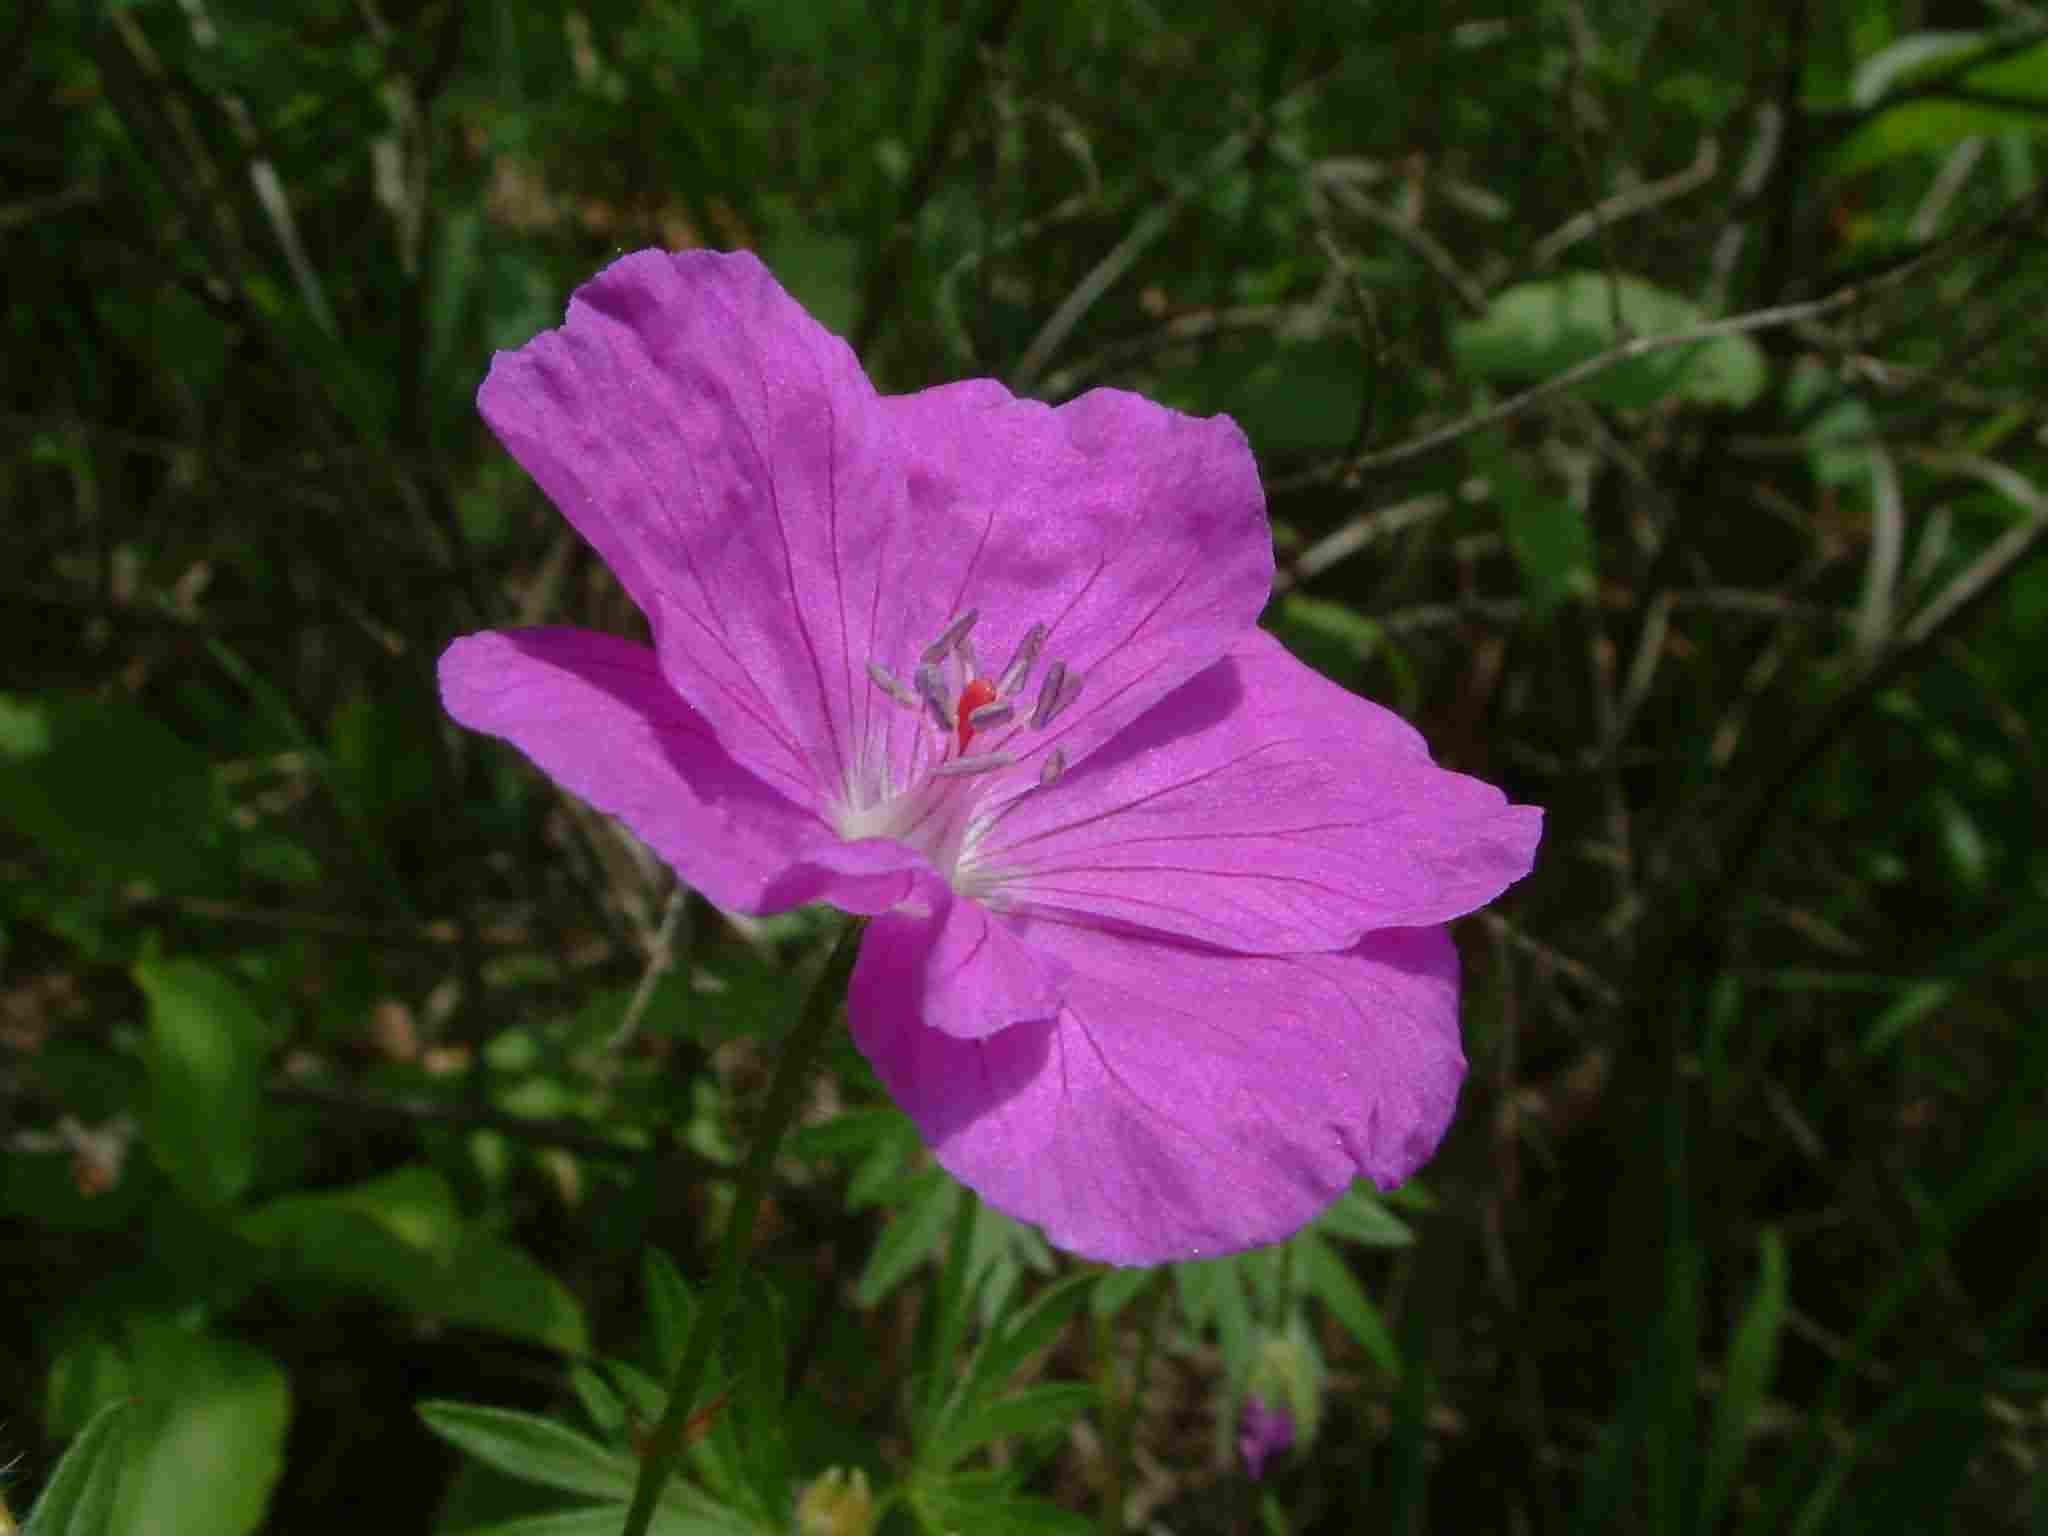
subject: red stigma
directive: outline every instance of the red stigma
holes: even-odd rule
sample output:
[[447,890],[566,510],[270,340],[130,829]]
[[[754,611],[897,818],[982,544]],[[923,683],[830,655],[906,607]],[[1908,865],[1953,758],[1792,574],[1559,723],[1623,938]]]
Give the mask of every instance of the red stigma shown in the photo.
[[969,717],[976,710],[996,701],[999,696],[995,683],[985,678],[977,678],[968,682],[963,689],[957,705],[958,742],[960,751],[965,751],[974,733]]

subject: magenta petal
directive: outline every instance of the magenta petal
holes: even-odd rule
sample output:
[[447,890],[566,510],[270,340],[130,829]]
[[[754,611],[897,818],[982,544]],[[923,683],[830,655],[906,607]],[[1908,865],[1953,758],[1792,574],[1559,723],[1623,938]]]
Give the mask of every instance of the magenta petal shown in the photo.
[[1531,867],[1541,823],[1539,809],[1512,805],[1490,784],[1436,767],[1421,736],[1393,714],[1326,681],[1262,632],[1253,632],[1219,663],[1169,696],[1049,789],[1028,797],[1005,815],[977,852],[1010,904],[1104,917],[1248,953],[1344,948],[1369,929],[1436,925],[1489,902]]
[[901,845],[845,846],[815,814],[777,793],[730,757],[699,715],[674,694],[647,647],[578,628],[543,628],[475,634],[456,640],[441,657],[439,672],[444,707],[462,725],[508,740],[560,785],[624,823],[693,886],[718,905],[751,912],[775,911],[824,899],[854,911],[879,911],[908,896],[923,862]]
[[1193,418],[1121,391],[1097,390],[1057,408],[1014,398],[995,381],[979,380],[881,400],[906,465],[909,520],[887,558],[899,575],[874,631],[877,658],[903,664],[955,613],[972,607],[982,615],[973,636],[984,672],[997,675],[1033,623],[1047,626],[1041,662],[1021,700],[1027,718],[1045,670],[1057,660],[1084,683],[1075,702],[1047,731],[1011,730],[983,745],[1038,755],[1058,746],[1075,760],[1213,660],[1252,626],[1269,593],[1273,567],[1271,537],[1255,463],[1240,429],[1226,418]]
[[1137,1265],[1217,1255],[1281,1239],[1297,1230],[1361,1175],[1391,1187],[1430,1156],[1450,1121],[1464,1067],[1456,1023],[1458,975],[1456,951],[1442,928],[1376,931],[1342,954],[1240,957],[1048,922],[1033,929],[1032,944],[1072,968],[1058,1020],[1018,1025],[982,1041],[959,1040],[928,1027],[904,1007],[868,1007],[856,992],[849,1009],[856,1040],[946,1167],[1000,1210],[1041,1226],[1054,1245],[1107,1262]]
[[497,435],[613,570],[649,619],[668,680],[709,721],[732,756],[798,803],[821,809],[837,800],[854,768],[853,712],[874,706],[865,669],[873,610],[899,583],[888,535],[901,521],[904,487],[889,423],[851,350],[811,319],[749,253],[643,251],[620,259],[575,293],[565,325],[495,359],[478,404]]
[[931,877],[922,893],[927,911],[896,911],[879,916],[866,932],[849,989],[851,1015],[919,1019],[923,1027],[960,1040],[981,1039],[1023,1022],[1052,1019],[1058,1012],[1066,969],[1051,956],[1027,944],[1010,923]]

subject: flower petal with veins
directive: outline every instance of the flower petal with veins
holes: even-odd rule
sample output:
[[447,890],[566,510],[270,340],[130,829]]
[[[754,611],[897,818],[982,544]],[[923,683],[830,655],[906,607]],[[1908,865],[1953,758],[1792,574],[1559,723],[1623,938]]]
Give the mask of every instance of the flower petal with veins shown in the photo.
[[805,314],[750,254],[645,251],[620,259],[575,294],[564,325],[496,358],[478,396],[486,421],[614,572],[650,625],[654,647],[562,628],[485,633],[455,641],[440,661],[443,702],[458,722],[509,741],[564,788],[619,819],[713,902],[757,913],[818,900],[871,919],[849,988],[853,1036],[946,1166],[992,1203],[1080,1253],[1123,1264],[1212,1255],[1287,1236],[1360,1176],[1391,1185],[1419,1167],[1445,1131],[1460,1083],[1456,954],[1441,924],[1492,899],[1531,866],[1541,813],[1438,765],[1405,723],[1316,676],[1254,627],[1274,574],[1270,531],[1252,453],[1233,422],[1190,417],[1114,389],[1048,407],[985,380],[879,396],[849,349]]

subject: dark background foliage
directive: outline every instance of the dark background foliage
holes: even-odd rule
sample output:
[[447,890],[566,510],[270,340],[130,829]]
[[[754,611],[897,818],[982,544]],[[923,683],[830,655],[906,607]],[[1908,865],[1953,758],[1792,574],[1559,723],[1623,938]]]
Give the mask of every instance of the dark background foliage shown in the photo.
[[[1240,1261],[1059,1283],[1067,1264],[938,1177],[843,1041],[778,1182],[723,1412],[698,1448],[677,1530],[787,1530],[797,1492],[831,1466],[862,1467],[900,1530],[2037,1531],[2048,1518],[2040,952],[2048,935],[2044,333],[2048,11],[2025,0],[1743,0],[1731,5],[719,0],[25,2],[0,53],[4,563],[0,594],[0,1451],[18,1515],[101,1406],[136,1405],[68,1465],[112,1504],[45,1503],[50,1530],[470,1532],[612,1493],[650,1399],[725,1208],[732,1160],[823,931],[813,917],[731,920],[671,884],[631,840],[438,714],[431,664],[455,633],[536,619],[631,631],[637,617],[473,414],[488,355],[558,321],[569,290],[614,254],[650,244],[749,246],[894,389],[989,373],[1051,400],[1109,383],[1240,419],[1261,457],[1283,570],[1267,623],[1314,665],[1415,719],[1442,757],[1549,811],[1538,872],[1461,928],[1472,1078],[1447,1149],[1409,1192],[1351,1201],[1297,1243]],[[1245,1389],[1321,1401],[1317,1433],[1252,1485],[1230,1452]],[[435,1398],[549,1415],[585,1435],[563,1473],[528,1420],[482,1420]],[[977,1339],[989,1394],[940,1400]]]

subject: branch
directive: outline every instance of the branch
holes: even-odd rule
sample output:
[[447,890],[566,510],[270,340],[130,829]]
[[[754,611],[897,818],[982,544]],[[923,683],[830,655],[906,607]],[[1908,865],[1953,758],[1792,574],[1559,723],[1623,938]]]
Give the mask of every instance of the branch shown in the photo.
[[1984,224],[1950,237],[1886,270],[1815,299],[1769,307],[1680,331],[1635,338],[1586,360],[1507,399],[1445,426],[1386,449],[1325,465],[1269,487],[1274,493],[1332,481],[1354,483],[1357,475],[1421,458],[1461,439],[1500,424],[1619,365],[1661,351],[1726,337],[1803,324],[1851,309],[1906,284],[1977,243],[2010,231],[2036,218],[2048,202],[2048,187],[2043,187]]
[[2024,508],[2027,516],[1997,540],[1902,629],[1898,641],[1837,697],[1818,725],[1751,802],[1732,835],[1724,840],[1731,852],[1676,952],[1688,949],[1747,876],[1793,791],[1839,742],[1869,705],[1925,659],[1945,636],[1986,603],[2048,535],[2048,498],[2016,471],[1991,461],[1965,456],[1945,463],[2001,492]]

